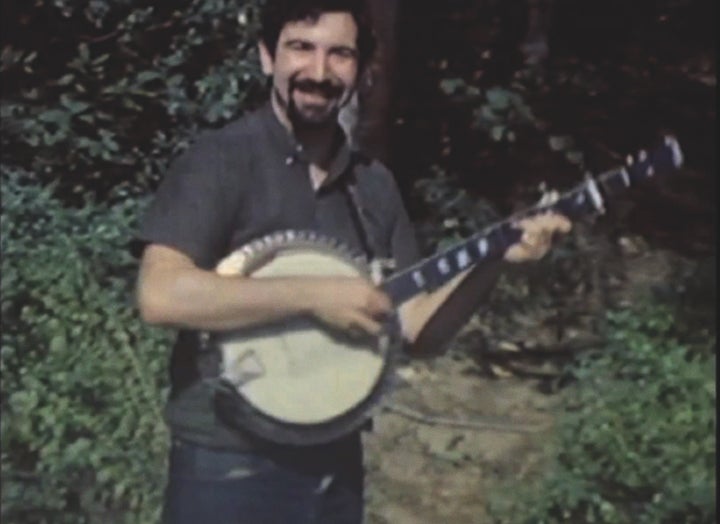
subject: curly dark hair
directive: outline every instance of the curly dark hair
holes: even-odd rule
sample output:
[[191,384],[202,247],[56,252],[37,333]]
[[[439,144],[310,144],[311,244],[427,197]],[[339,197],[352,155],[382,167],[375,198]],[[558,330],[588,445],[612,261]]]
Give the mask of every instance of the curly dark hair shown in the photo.
[[330,12],[350,12],[358,28],[358,35],[357,39],[359,68],[362,70],[374,53],[376,45],[376,41],[365,0],[265,0],[261,8],[260,21],[261,25],[260,38],[274,57],[280,33],[287,23],[305,20],[317,20],[322,14]]

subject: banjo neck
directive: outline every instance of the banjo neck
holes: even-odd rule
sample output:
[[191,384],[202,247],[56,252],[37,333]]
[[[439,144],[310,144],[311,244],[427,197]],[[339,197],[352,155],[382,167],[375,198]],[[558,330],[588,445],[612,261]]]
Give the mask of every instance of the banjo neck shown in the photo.
[[432,292],[462,272],[476,265],[501,258],[509,247],[520,239],[522,231],[513,225],[518,219],[550,211],[558,212],[573,220],[585,215],[605,213],[604,202],[611,197],[654,177],[681,167],[684,158],[678,143],[673,137],[667,136],[659,147],[650,152],[641,149],[634,157],[629,154],[625,166],[616,168],[593,177],[587,175],[584,181],[559,196],[551,204],[537,205],[513,215],[509,218],[491,225],[468,238],[391,276],[381,283],[381,287],[397,307],[422,292]]

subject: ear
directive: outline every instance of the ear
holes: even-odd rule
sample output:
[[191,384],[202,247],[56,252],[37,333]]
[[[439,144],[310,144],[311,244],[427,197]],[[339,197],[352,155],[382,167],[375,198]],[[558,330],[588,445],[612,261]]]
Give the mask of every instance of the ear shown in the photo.
[[265,43],[261,41],[258,45],[259,52],[260,56],[261,67],[264,74],[270,76],[273,74],[274,68],[274,61],[272,56],[270,52]]

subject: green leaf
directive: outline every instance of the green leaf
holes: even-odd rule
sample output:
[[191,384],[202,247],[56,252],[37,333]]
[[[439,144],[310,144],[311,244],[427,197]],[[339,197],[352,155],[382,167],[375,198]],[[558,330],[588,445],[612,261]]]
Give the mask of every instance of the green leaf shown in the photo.
[[88,62],[90,59],[90,54],[88,45],[85,43],[80,43],[78,47],[78,50],[80,58],[83,62]]
[[574,145],[574,140],[569,136],[550,136],[548,140],[549,145],[552,151],[563,151],[568,149]]
[[59,78],[56,82],[57,85],[61,86],[65,86],[70,84],[74,81],[75,77],[75,75],[71,73],[70,74],[66,74]]
[[574,150],[569,150],[571,151],[567,151],[565,155],[568,161],[573,164],[580,165],[584,162],[584,156],[582,152]]
[[460,78],[449,78],[441,80],[439,86],[442,92],[447,95],[451,95],[456,94],[459,90],[465,86],[465,82]]
[[495,125],[490,129],[490,134],[491,138],[495,141],[500,141],[504,138],[506,131],[506,126],[502,125]]
[[43,122],[56,124],[60,126],[67,126],[70,121],[71,115],[68,110],[56,109],[52,109],[40,113],[37,119]]
[[163,75],[157,71],[141,71],[136,78],[136,82],[139,84],[143,84],[151,81],[163,78]]
[[488,102],[494,110],[500,110],[500,111],[508,109],[510,106],[510,93],[506,90],[498,87],[494,87],[487,90],[486,95]]
[[61,98],[61,104],[69,110],[73,115],[81,113],[91,107],[88,103],[72,99],[66,95],[62,95]]
[[67,350],[67,341],[64,335],[55,335],[51,340],[49,346],[49,350],[52,352],[63,352]]

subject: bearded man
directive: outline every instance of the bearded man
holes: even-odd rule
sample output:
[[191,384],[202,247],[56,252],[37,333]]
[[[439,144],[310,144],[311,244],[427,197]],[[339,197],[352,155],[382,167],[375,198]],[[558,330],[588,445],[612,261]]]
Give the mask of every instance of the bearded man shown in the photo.
[[[138,300],[142,317],[149,324],[169,326],[179,329],[170,364],[172,389],[165,413],[172,438],[163,520],[166,524],[260,524],[361,523],[363,518],[363,462],[360,430],[323,445],[291,446],[268,442],[246,430],[225,424],[215,411],[211,389],[203,379],[195,333],[244,329],[279,322],[302,314],[335,329],[379,334],[384,319],[393,313],[392,301],[371,281],[358,277],[226,278],[213,271],[219,260],[254,239],[281,229],[311,230],[340,240],[361,252],[371,247],[375,257],[392,258],[400,269],[419,259],[412,227],[392,175],[383,165],[352,149],[338,123],[338,113],[355,93],[359,76],[373,54],[374,40],[362,0],[268,0],[263,7],[260,52],[262,71],[273,78],[270,100],[264,107],[220,129],[204,133],[171,165],[141,226],[137,237],[144,245],[138,282]],[[431,317],[471,272],[465,272],[435,291],[422,294],[405,304],[399,313],[404,338],[411,347]],[[522,241],[510,248],[505,258],[517,261],[538,258],[548,250],[553,233],[570,229],[566,218],[548,214],[519,224],[526,231]],[[366,232],[359,231],[348,189],[351,184],[370,218]]]

